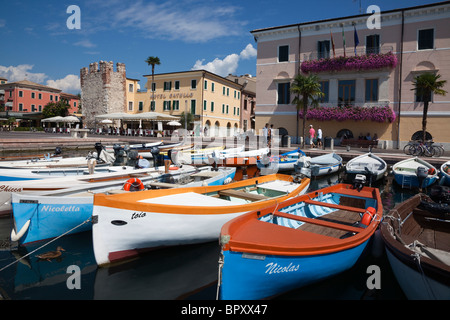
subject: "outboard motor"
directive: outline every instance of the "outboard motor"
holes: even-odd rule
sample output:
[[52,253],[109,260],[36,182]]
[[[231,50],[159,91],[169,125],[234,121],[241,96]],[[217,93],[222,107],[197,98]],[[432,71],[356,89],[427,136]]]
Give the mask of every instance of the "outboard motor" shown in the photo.
[[354,179],[353,184],[354,188],[358,190],[358,192],[362,190],[362,189],[366,183],[366,176],[361,174],[356,174],[355,178]]
[[97,160],[100,160],[100,156],[102,149],[103,151],[103,146],[100,142],[96,142],[98,143],[95,143],[95,147],[94,147],[97,152]]
[[139,154],[137,150],[130,150],[127,155],[127,164],[128,166],[137,167],[138,162],[139,158]]
[[422,188],[423,183],[426,178],[427,178],[428,174],[428,172],[426,168],[424,167],[418,167],[416,171],[416,173],[418,180],[419,184],[419,188]]
[[154,163],[154,164],[155,169],[158,165],[158,159],[160,151],[158,147],[151,147],[150,151],[152,155]]
[[62,153],[61,147],[56,147],[55,150],[54,155],[58,155]]
[[115,159],[113,166],[125,166],[127,161],[126,160],[126,153],[122,147],[118,144],[114,144],[113,147]]

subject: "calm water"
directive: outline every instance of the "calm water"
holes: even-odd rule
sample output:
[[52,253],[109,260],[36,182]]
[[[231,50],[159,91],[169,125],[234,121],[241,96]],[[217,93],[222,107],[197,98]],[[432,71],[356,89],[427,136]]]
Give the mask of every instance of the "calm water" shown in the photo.
[[[65,236],[52,243],[17,263],[0,272],[0,295],[7,299],[19,300],[32,299],[82,299],[86,300],[105,299],[161,299],[214,300],[216,295],[217,273],[217,266],[219,250],[218,242],[159,250],[144,255],[133,261],[112,268],[97,268],[92,247],[91,232],[85,232],[80,234]],[[405,298],[393,275],[386,257],[383,246],[378,237],[372,242],[359,262],[350,270],[330,279],[285,294],[277,299],[311,299],[315,300],[330,299],[372,300],[385,299],[393,300]],[[381,189],[385,210],[413,195],[410,191],[401,191],[394,183],[388,191],[384,191],[386,182],[382,182],[377,186]],[[10,251],[9,248],[0,252],[0,269],[44,244],[38,244]],[[369,291],[365,285],[369,275],[366,270],[371,265],[378,265],[381,271],[381,289]],[[71,265],[79,266],[81,273],[81,289],[68,289],[67,281],[72,274],[66,270]],[[54,249],[61,245],[65,250],[61,259],[50,262],[37,260],[36,255]],[[339,179],[338,174],[329,177],[312,181],[311,190],[337,183]],[[11,229],[11,219],[3,217],[0,221],[0,240],[7,239]]]

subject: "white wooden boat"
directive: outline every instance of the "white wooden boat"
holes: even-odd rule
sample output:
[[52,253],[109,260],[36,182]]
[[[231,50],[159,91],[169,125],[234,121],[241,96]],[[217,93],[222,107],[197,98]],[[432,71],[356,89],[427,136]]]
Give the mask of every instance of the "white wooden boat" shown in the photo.
[[393,171],[395,181],[403,188],[425,188],[435,183],[438,179],[438,173],[435,167],[429,163],[424,160],[417,157],[413,157],[405,160],[403,160],[394,164],[392,169]]
[[300,158],[306,156],[306,155],[302,150],[298,148],[298,149],[287,152],[280,155],[274,155],[270,157],[264,155],[258,160],[257,164],[260,171],[262,175],[271,174],[279,172],[288,171],[293,171],[296,165]]
[[252,165],[256,165],[258,158],[268,154],[270,150],[269,148],[262,148],[253,150],[249,150],[245,151],[244,146],[228,149],[218,152],[213,152],[209,157],[209,164],[214,164],[215,163],[219,165],[231,166]]
[[240,181],[224,186],[215,186],[144,191],[127,194],[118,194],[114,195],[96,194],[94,198],[93,221],[93,242],[95,259],[100,266],[137,256],[141,251],[163,247],[199,243],[217,240],[222,225],[229,220],[251,210],[258,210],[283,200],[306,192],[309,185],[308,177],[296,183],[292,176],[276,174]]
[[11,233],[11,240],[23,244],[55,237],[74,229],[71,233],[76,233],[91,230],[92,223],[81,224],[92,216],[94,194],[102,192],[107,194],[126,193],[128,183],[135,183],[138,190],[141,184],[151,188],[168,188],[222,185],[233,180],[236,168],[220,168],[214,171],[212,167],[204,167],[198,168],[190,166],[184,166],[176,170],[170,170],[166,173],[155,172],[142,179],[134,178],[127,182],[119,181],[105,182],[96,186],[85,186],[56,191],[46,194],[30,194],[12,193],[12,201],[14,227]]
[[377,181],[383,177],[387,169],[387,165],[385,161],[381,158],[374,154],[369,152],[351,159],[346,163],[345,169],[349,179],[352,180],[353,177],[358,174],[364,174],[368,179],[368,181]]
[[300,157],[297,166],[303,174],[313,177],[321,176],[333,173],[339,171],[342,166],[343,159],[339,156],[335,152],[315,157]]

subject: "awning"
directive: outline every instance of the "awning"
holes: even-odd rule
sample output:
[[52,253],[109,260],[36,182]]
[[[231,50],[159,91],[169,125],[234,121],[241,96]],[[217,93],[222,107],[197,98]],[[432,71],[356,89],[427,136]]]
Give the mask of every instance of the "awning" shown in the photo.
[[142,113],[131,114],[127,113],[113,113],[95,116],[97,117],[94,118],[99,119],[122,120],[151,120],[164,121],[177,120],[180,118],[178,117],[169,115],[155,112],[146,112]]
[[55,116],[57,117],[45,118],[47,119],[42,119],[41,122],[64,122],[64,118],[60,116]]
[[79,118],[78,118],[75,116],[67,116],[65,117],[64,117],[62,121],[65,122],[69,123],[80,122]]

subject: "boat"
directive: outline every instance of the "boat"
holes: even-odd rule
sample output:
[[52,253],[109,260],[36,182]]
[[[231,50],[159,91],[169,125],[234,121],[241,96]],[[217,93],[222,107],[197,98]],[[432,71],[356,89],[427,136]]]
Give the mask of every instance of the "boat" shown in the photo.
[[217,152],[213,152],[209,157],[209,164],[215,164],[225,166],[230,166],[257,165],[257,158],[268,154],[270,151],[269,147],[245,151],[243,146],[236,148],[226,149],[222,151]]
[[[421,193],[415,195],[399,204],[386,215],[380,228],[380,232],[385,245],[387,256],[393,272],[400,286],[408,299],[433,300],[450,300],[450,212],[448,204],[446,212],[435,209],[443,206],[441,204],[432,202],[431,198]],[[431,205],[434,209],[425,209]]]
[[295,164],[296,171],[299,171],[308,176],[314,177],[321,176],[337,172],[341,169],[343,162],[342,158],[334,152],[314,157],[301,157],[296,165]]
[[90,219],[92,215],[94,193],[108,193],[106,194],[123,193],[134,190],[131,188],[127,188],[128,184],[134,183],[148,189],[190,187],[214,185],[221,185],[229,183],[233,180],[236,168],[222,168],[215,170],[211,167],[204,167],[200,168],[189,166],[185,166],[176,170],[154,174],[142,179],[130,178],[131,181],[106,182],[95,186],[73,188],[42,194],[27,194],[13,193],[11,198],[13,214],[13,228],[11,232],[11,241],[17,241],[22,245],[37,241],[53,238],[70,231],[72,234],[91,230],[92,226]]
[[440,172],[440,180],[439,182],[441,185],[450,186],[450,161],[447,161],[441,165]]
[[106,152],[113,153],[118,149],[135,149],[144,151],[145,150],[149,150],[153,147],[161,146],[163,143],[163,141],[158,141],[154,142],[148,143],[145,142],[126,145],[119,144],[107,145],[105,147]]
[[286,292],[326,279],[351,268],[361,256],[369,241],[374,234],[381,220],[383,211],[380,194],[378,189],[365,186],[360,190],[348,184],[338,184],[290,199],[240,216],[224,224],[220,233],[221,252],[219,262],[218,298],[225,300],[251,300],[271,298]]
[[424,160],[417,157],[407,159],[403,160],[394,164],[392,169],[394,176],[395,181],[403,188],[425,188],[435,183],[438,179],[438,173],[435,167],[429,163]]
[[213,186],[144,191],[127,194],[118,194],[112,195],[98,194],[94,195],[93,223],[92,229],[94,253],[97,264],[103,266],[138,256],[142,251],[166,247],[207,242],[217,240],[222,225],[229,220],[249,211],[261,209],[305,192],[309,185],[309,179],[294,177],[287,175],[275,174],[236,182],[221,186]]
[[383,177],[387,169],[387,165],[385,160],[370,152],[365,154],[358,156],[349,160],[345,166],[346,173],[348,179],[352,181],[355,176],[359,174],[365,175],[368,181],[372,181],[374,182],[379,180]]
[[264,154],[257,162],[258,167],[260,170],[262,175],[275,173],[280,172],[289,171],[293,171],[300,157],[307,156],[299,147],[298,149],[287,152],[280,155],[275,155],[268,157]]

